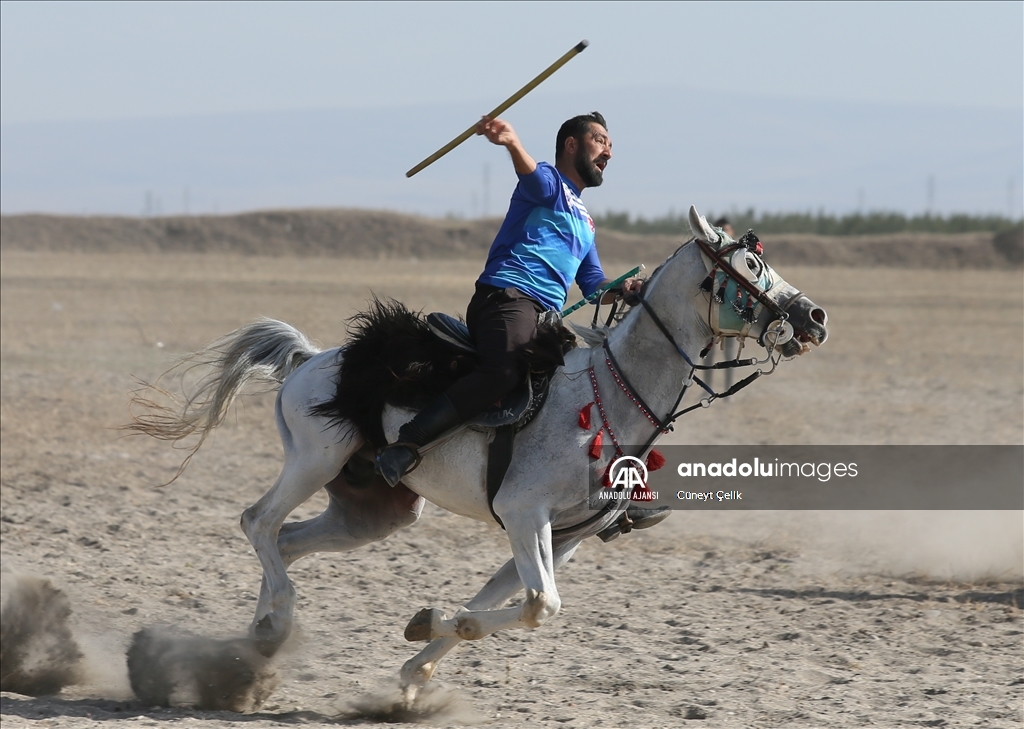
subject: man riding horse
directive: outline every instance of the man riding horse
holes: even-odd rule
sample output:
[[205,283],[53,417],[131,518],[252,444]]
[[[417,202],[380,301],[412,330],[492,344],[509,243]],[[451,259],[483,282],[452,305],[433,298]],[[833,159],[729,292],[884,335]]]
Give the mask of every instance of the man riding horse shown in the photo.
[[[397,441],[381,450],[376,465],[384,479],[393,487],[416,465],[419,449],[478,414],[510,392],[527,373],[522,351],[536,339],[539,316],[548,311],[561,312],[574,279],[587,297],[607,283],[595,246],[595,226],[580,198],[584,188],[602,185],[604,171],[612,155],[612,144],[604,117],[599,112],[574,117],[563,123],[557,134],[555,164],[536,162],[524,148],[512,126],[502,119],[483,117],[475,133],[508,150],[519,180],[503,223],[489,251],[488,258],[467,311],[466,322],[479,352],[479,369],[461,379],[401,427]],[[639,292],[643,281],[628,278],[620,291],[610,291],[601,298],[606,302],[621,294]]]

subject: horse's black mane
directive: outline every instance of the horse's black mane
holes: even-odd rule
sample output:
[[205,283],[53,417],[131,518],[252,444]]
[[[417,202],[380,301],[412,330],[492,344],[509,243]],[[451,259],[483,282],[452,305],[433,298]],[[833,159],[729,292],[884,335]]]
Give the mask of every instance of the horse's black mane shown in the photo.
[[[357,314],[349,320],[349,340],[343,349],[343,359],[336,378],[336,390],[332,399],[315,405],[310,409],[310,414],[328,418],[335,423],[346,422],[356,429],[375,449],[387,444],[380,416],[386,404],[419,408],[448,389],[455,381],[477,369],[477,358],[433,336],[420,312],[412,312],[399,301],[375,299],[366,311]],[[567,341],[573,337],[563,327],[551,330],[541,329],[535,346],[523,353],[534,370],[549,370],[561,364]]]

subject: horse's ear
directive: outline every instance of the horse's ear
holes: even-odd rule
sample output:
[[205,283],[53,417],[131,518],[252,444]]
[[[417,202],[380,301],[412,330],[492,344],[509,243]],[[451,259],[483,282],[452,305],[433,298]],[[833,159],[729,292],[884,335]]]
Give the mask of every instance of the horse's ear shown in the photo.
[[690,206],[688,220],[693,234],[709,243],[714,244],[718,243],[720,238],[718,234],[707,221],[704,216],[700,215],[697,211],[695,206]]

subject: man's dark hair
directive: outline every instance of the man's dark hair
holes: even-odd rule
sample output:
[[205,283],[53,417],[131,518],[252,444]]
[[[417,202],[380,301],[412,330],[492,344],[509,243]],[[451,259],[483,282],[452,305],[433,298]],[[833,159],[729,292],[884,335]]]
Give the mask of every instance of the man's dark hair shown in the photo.
[[730,223],[729,219],[725,217],[721,217],[713,223],[714,227],[719,228],[723,228]]
[[588,132],[591,124],[594,123],[598,124],[607,130],[607,124],[603,115],[596,111],[589,114],[576,116],[564,122],[561,126],[557,134],[556,141],[556,153],[555,157],[556,163],[563,153],[566,140],[571,137],[580,140],[582,136]]

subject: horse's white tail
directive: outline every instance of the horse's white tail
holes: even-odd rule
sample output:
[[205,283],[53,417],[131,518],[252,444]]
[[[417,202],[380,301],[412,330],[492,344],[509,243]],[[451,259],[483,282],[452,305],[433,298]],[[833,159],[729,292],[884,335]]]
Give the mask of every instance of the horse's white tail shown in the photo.
[[[286,323],[267,318],[263,318],[230,333],[183,359],[160,378],[179,372],[182,376],[198,367],[210,368],[195,384],[176,395],[157,386],[145,383],[131,398],[132,422],[122,427],[127,430],[176,443],[193,435],[198,435],[198,442],[193,446],[172,481],[178,477],[212,430],[222,423],[233,400],[248,383],[258,381],[280,384],[287,375],[320,351],[299,331]],[[154,392],[170,401],[170,405],[163,405],[151,399]]]

